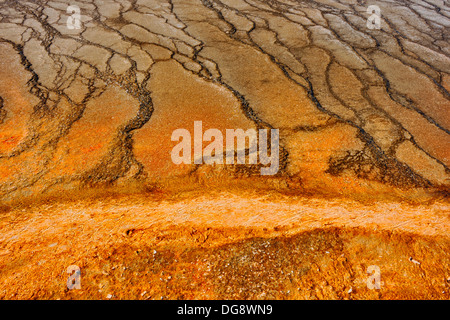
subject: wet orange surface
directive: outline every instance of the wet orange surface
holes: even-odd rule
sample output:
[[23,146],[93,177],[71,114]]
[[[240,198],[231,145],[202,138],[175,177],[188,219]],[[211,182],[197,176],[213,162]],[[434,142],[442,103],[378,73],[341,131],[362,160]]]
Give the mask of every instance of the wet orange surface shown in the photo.
[[[2,227],[1,248],[0,297],[10,299],[104,299],[108,296],[114,299],[357,299],[449,299],[449,224],[448,202],[439,201],[424,205],[390,202],[360,203],[353,200],[331,200],[289,196],[268,192],[264,195],[244,193],[214,192],[203,196],[198,193],[157,196],[153,194],[116,197],[105,197],[100,200],[84,200],[28,206],[3,212],[0,222]],[[67,267],[74,264],[81,268],[82,290],[66,289]],[[366,268],[376,264],[381,270],[382,287],[378,290],[368,289]]]
[[[443,1],[377,1],[382,14],[377,28],[368,28],[367,4],[363,1],[217,0],[102,1],[80,2],[80,29],[68,27],[67,1],[0,1],[0,299],[449,299],[450,94],[449,8]],[[227,129],[279,130],[279,143],[270,153],[278,151],[279,163],[275,176],[261,176],[261,149],[256,164],[211,165],[206,163],[175,164],[170,155],[177,142],[171,139],[174,130],[186,128],[194,139],[194,121],[202,121],[202,132],[217,128],[225,138]],[[68,266],[81,267],[82,289],[69,290],[66,284]],[[368,266],[381,268],[381,289],[373,290],[367,286]]]

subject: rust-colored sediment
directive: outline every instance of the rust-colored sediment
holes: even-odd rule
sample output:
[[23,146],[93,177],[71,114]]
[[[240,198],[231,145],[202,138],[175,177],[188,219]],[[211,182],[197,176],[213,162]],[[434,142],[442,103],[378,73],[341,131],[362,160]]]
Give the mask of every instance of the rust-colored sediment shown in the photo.
[[[110,295],[117,299],[415,299],[449,299],[450,285],[447,280],[450,273],[448,203],[436,202],[430,205],[412,205],[388,202],[368,204],[347,200],[314,199],[274,194],[263,196],[222,192],[200,195],[168,196],[138,195],[123,197],[108,197],[95,201],[83,200],[26,207],[4,213],[0,222],[2,227],[1,276],[2,289],[0,295],[4,299],[104,299]],[[82,290],[70,290],[66,289],[66,267],[74,264],[81,268]],[[375,265],[381,269],[381,290],[370,290],[367,286],[369,275],[366,268]]]

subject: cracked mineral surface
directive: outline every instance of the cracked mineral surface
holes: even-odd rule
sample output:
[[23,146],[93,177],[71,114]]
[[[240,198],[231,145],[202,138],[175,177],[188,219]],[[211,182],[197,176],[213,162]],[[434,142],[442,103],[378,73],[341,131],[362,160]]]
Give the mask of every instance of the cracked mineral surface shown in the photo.
[[[450,97],[450,3],[446,0],[89,0],[0,0],[0,299],[73,299],[114,297],[140,299],[390,299],[400,298],[449,299],[449,283]],[[217,129],[225,135],[227,129],[279,129],[279,171],[273,176],[260,176],[260,164],[175,164],[171,158],[173,130],[183,128],[194,133],[194,121],[202,121],[203,129]],[[67,290],[67,266],[80,265],[85,284],[81,290]],[[368,290],[365,271],[369,265],[379,265],[384,284],[380,290]],[[371,4],[379,7],[379,28],[368,26],[373,14],[367,10]]]

